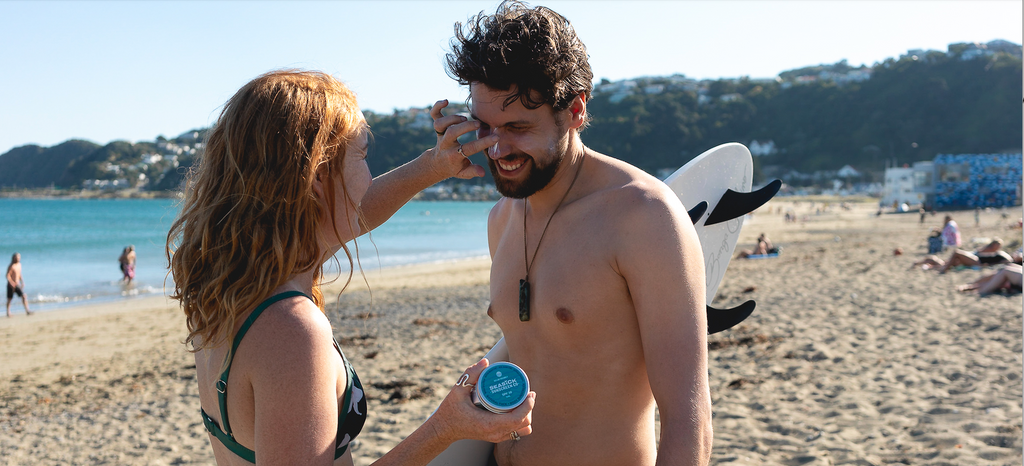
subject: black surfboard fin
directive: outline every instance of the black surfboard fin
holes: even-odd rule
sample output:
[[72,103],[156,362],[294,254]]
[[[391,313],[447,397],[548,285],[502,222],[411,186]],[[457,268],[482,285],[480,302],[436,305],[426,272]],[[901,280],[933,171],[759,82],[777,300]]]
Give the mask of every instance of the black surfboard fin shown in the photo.
[[752,212],[766,203],[778,192],[782,184],[781,180],[776,179],[755,192],[742,193],[727,189],[706,221],[704,226],[709,226],[736,218]]
[[738,324],[751,315],[756,306],[754,300],[749,300],[732,309],[718,309],[706,305],[708,334],[714,334],[731,328]]
[[702,201],[687,212],[693,224],[697,223],[706,211],[709,205],[707,201]]

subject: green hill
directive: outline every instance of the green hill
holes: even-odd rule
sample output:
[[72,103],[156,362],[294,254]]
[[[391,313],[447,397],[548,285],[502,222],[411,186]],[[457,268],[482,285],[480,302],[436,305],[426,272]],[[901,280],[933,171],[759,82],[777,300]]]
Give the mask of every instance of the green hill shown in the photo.
[[46,148],[35,145],[29,145],[16,148],[0,156],[0,187],[15,188],[43,188],[53,186],[62,186],[62,179],[69,166],[82,157],[96,150],[99,146],[91,142],[79,140],[70,140],[55,146]]
[[[581,137],[589,147],[633,164],[652,173],[675,168],[713,146],[732,141],[766,149],[755,155],[755,182],[778,176],[793,184],[814,183],[807,177],[788,180],[787,173],[832,172],[848,164],[865,174],[865,181],[879,181],[885,166],[929,160],[941,153],[1020,152],[1024,125],[1018,105],[1023,101],[1021,45],[995,40],[987,44],[951,44],[948,51],[912,51],[869,67],[851,67],[845,61],[788,71],[773,79],[726,79],[697,81],[680,75],[598,83],[588,109],[594,120]],[[69,141],[51,148],[24,145],[0,156],[0,188],[69,187],[93,186],[115,181],[152,190],[176,190],[185,170],[201,150],[205,130],[196,130],[175,138],[133,144],[120,141],[101,146],[84,141]],[[433,145],[435,138],[427,109],[416,108],[385,114],[365,113],[374,135],[368,160],[372,173],[379,174],[408,161]],[[465,107],[454,104],[451,111],[464,111]]]

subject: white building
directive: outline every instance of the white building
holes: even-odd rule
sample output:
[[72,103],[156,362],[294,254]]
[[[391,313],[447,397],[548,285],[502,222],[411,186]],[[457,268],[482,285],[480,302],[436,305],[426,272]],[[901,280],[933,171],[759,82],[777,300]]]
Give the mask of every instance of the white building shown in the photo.
[[906,203],[911,204],[921,204],[924,200],[923,196],[919,196],[914,191],[914,172],[913,168],[907,167],[898,167],[896,168],[887,168],[885,172],[885,184],[881,201],[881,205],[890,205]]
[[933,168],[933,161],[914,162],[913,168],[908,166],[887,168],[885,172],[885,184],[883,189],[881,201],[881,205],[889,205],[906,203],[912,205],[925,203],[929,196],[934,193]]

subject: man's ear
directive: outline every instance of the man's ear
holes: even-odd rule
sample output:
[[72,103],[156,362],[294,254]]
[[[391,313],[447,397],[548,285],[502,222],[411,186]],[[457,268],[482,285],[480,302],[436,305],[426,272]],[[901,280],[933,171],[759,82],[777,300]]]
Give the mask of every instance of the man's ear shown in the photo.
[[570,119],[569,124],[571,128],[578,129],[583,125],[586,119],[586,109],[587,105],[585,93],[581,92],[573,99],[568,108],[570,115]]

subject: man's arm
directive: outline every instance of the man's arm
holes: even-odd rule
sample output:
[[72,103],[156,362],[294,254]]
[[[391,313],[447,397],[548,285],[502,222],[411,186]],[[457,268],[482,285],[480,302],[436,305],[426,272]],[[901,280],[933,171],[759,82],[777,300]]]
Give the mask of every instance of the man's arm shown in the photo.
[[622,246],[623,254],[618,256],[617,264],[628,285],[638,321],[650,386],[660,411],[661,421],[661,437],[657,465],[707,465],[710,460],[712,441],[711,404],[707,366],[707,329],[705,303],[705,275],[702,253],[698,238],[684,208],[668,188],[662,185],[650,187],[632,200],[622,225],[624,238],[629,238]]

